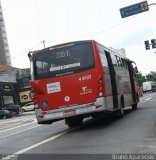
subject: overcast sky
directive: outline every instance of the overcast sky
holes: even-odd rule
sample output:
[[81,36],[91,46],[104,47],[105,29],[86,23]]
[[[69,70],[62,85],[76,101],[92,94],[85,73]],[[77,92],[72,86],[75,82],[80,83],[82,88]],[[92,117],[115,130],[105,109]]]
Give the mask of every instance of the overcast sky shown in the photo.
[[[137,0],[108,0],[110,1],[102,0],[1,0],[1,1],[7,34],[11,57],[13,67],[24,68],[29,67],[29,61],[27,57],[28,51],[44,48],[42,41],[45,40],[46,47],[66,42],[80,40],[93,39],[106,46],[115,48],[116,49],[125,48],[127,57],[136,62],[139,70],[144,74],[154,71],[156,72],[156,55],[155,53],[156,49],[152,49],[147,51],[145,50],[144,41],[147,40],[156,39],[156,6],[149,6],[149,11],[126,18],[121,18],[119,9],[143,1]],[[148,0],[148,5],[156,2],[155,0]]]

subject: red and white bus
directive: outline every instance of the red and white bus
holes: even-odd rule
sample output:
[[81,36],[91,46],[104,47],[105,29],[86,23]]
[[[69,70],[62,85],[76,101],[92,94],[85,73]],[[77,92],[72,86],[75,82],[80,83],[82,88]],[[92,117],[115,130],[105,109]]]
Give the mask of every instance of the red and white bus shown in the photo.
[[30,83],[33,89],[35,106],[35,111],[38,123],[41,124],[50,124],[53,122],[64,119],[66,123],[69,127],[73,127],[79,125],[83,122],[83,118],[90,116],[94,117],[105,113],[106,112],[115,112],[118,116],[123,117],[125,107],[132,106],[132,109],[136,109],[139,98],[137,89],[137,85],[135,81],[134,76],[137,71],[137,67],[133,67],[132,62],[125,56],[112,49],[105,47],[93,40],[87,40],[85,41],[80,41],[67,43],[54,46],[44,49],[38,51],[34,51],[28,54],[31,66],[31,79]]

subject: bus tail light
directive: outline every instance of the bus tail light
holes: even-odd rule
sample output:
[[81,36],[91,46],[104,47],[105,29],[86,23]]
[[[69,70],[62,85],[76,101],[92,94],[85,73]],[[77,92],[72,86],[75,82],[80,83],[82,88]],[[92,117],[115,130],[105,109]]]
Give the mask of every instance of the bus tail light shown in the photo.
[[38,95],[36,93],[32,92],[31,95],[31,96],[33,100],[35,109],[39,108],[38,107]]
[[98,82],[98,97],[102,97],[103,95],[103,88],[104,90],[103,85],[103,81],[102,77],[101,77]]
[[100,85],[98,88],[99,91],[103,91],[103,86]]
[[43,119],[45,114],[47,113],[45,112],[41,112],[41,114],[37,116],[39,117],[37,118],[42,118]]

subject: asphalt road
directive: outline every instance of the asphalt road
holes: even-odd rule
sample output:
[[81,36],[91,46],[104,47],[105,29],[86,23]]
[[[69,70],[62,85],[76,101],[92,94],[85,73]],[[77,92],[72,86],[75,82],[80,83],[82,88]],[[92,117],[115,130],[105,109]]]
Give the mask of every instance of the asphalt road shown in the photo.
[[[67,125],[65,125],[64,121],[60,121],[52,124],[53,125],[37,125],[34,115],[25,116],[18,118],[6,120],[8,128],[6,128],[1,124],[6,123],[4,120],[0,120],[0,153],[4,155],[6,154],[10,154],[17,155],[24,154],[26,159],[33,157],[34,153],[38,155],[38,159],[49,159],[41,156],[49,156],[51,154],[56,155],[55,159],[57,159],[57,155],[62,155],[61,159],[64,159],[64,153],[66,156],[73,155],[79,155],[78,157],[83,155],[87,159],[89,153],[91,159],[100,154],[121,154],[119,153],[127,154],[125,153],[134,154],[156,154],[156,94],[152,93],[148,93],[141,97],[137,111],[133,111],[129,108],[125,110],[125,114],[123,119],[118,119],[111,116],[107,116],[96,119],[92,119],[90,118],[86,119],[83,125],[79,127],[73,129],[69,129]],[[8,126],[10,125],[9,121],[14,121],[15,126]],[[18,156],[22,157],[23,160],[23,156]],[[76,157],[74,156],[74,160]]]

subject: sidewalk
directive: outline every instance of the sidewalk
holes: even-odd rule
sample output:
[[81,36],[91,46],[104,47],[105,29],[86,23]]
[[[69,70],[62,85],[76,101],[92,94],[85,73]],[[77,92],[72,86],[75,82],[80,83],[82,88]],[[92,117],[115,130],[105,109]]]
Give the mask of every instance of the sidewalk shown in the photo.
[[31,115],[35,115],[35,111],[29,111],[25,112],[22,112],[21,116]]
[[5,131],[3,130],[6,130],[18,127],[24,125],[29,124],[33,122],[36,122],[36,118],[35,117],[34,112],[30,112],[32,113],[27,113],[26,115],[25,112],[23,117],[23,115],[16,117],[14,117],[6,119],[1,119],[0,122],[0,133],[3,132]]

